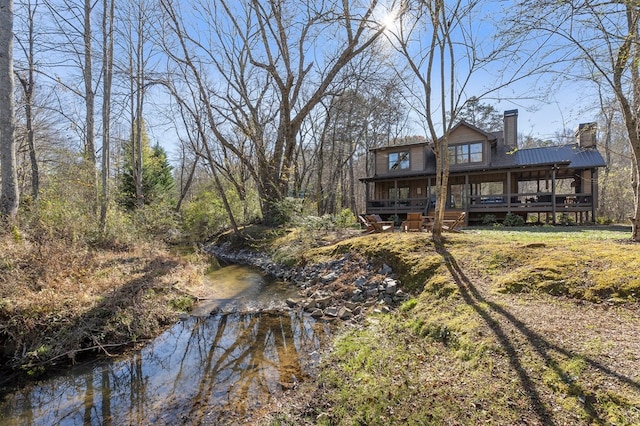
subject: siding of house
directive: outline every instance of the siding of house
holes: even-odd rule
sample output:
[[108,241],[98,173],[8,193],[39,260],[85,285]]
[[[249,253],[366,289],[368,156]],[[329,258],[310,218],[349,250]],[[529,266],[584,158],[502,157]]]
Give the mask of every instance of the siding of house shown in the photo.
[[[417,145],[415,146],[407,146],[377,151],[375,157],[375,174],[378,176],[395,175],[410,172],[416,172],[423,171],[425,167],[425,149],[423,145]],[[389,170],[389,154],[399,152],[405,152],[409,150],[410,156],[410,170]]]
[[449,137],[448,145],[451,146],[458,144],[464,144],[479,141],[483,143],[483,163],[475,163],[467,165],[451,165],[451,169],[455,170],[476,168],[480,165],[486,165],[490,163],[491,159],[491,150],[488,142],[486,136],[470,128],[463,126],[459,126]]

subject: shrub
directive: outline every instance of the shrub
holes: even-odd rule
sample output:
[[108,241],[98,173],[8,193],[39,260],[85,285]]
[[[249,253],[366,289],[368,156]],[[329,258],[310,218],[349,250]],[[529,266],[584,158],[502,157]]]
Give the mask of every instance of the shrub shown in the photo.
[[497,217],[493,214],[487,214],[483,216],[482,223],[484,225],[492,225],[496,223],[497,223]]
[[600,216],[596,218],[596,223],[602,225],[609,225],[613,223],[614,221],[610,218],[604,216]]
[[357,225],[356,217],[350,209],[344,209],[338,213],[336,217],[335,222],[336,226],[341,229],[351,228]]
[[503,222],[504,227],[505,226],[514,227],[524,226],[525,222],[525,220],[520,216],[513,213],[507,213],[507,214]]
[[229,225],[229,220],[222,203],[219,197],[212,191],[205,190],[200,193],[192,200],[183,206],[183,227],[190,240],[196,241],[200,241],[215,234]]
[[271,208],[269,209],[272,216],[270,219],[269,223],[275,226],[283,226],[291,223],[294,219],[302,210],[302,200],[288,197],[278,201],[271,202]]

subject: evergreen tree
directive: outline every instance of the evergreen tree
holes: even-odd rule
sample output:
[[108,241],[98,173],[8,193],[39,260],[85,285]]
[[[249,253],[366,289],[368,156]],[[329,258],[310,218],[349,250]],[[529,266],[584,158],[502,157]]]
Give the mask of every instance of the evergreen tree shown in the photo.
[[[172,168],[168,161],[165,150],[158,144],[150,148],[149,138],[143,125],[142,130],[142,176],[143,204],[147,205],[167,200],[172,197],[175,184],[172,172]],[[121,180],[121,203],[129,209],[133,209],[136,205],[136,194],[134,170],[132,159],[132,141],[128,141],[124,146],[125,156],[125,162]]]

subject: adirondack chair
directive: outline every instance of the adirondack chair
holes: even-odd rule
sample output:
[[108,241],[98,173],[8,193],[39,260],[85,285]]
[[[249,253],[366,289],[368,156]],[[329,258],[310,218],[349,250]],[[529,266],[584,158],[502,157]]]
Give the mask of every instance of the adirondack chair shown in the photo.
[[362,231],[365,233],[371,233],[375,232],[375,227],[366,219],[361,215],[358,215],[358,218],[362,226],[366,228]]
[[372,215],[366,215],[365,218],[370,225],[374,228],[374,232],[393,232],[394,228],[394,221],[383,221],[378,214]]
[[[464,225],[466,214],[467,213],[463,212],[445,211],[444,213],[442,230],[452,232],[461,232],[457,228]],[[435,216],[427,216],[425,219],[425,225],[427,230],[432,231],[435,220]]]
[[407,220],[403,221],[401,225],[401,229],[406,232],[409,231],[421,231],[423,227],[423,223],[424,219],[421,213],[407,213]]

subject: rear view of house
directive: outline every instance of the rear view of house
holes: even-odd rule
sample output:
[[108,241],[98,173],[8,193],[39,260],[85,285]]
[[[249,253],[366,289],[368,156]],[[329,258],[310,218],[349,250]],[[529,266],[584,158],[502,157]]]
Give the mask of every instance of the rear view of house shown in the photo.
[[[488,215],[493,215],[500,221],[510,212],[526,219],[533,217],[540,221],[555,223],[561,216],[579,223],[595,221],[598,191],[598,169],[606,165],[596,146],[596,123],[579,124],[574,142],[566,145],[521,149],[517,147],[517,109],[504,112],[504,130],[490,133],[463,121],[453,128],[449,136],[449,150],[450,170],[448,191],[447,210],[465,212],[468,222],[480,222]],[[388,217],[394,215],[403,218],[410,212],[432,213],[435,203],[435,158],[430,141],[410,144],[379,147],[371,150],[375,169],[373,175],[360,179],[366,186],[366,213]]]

